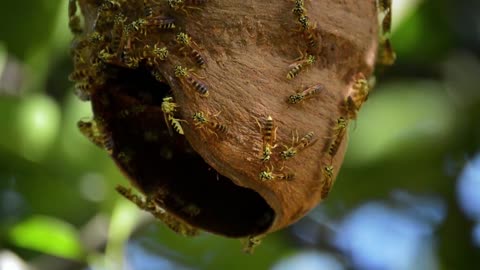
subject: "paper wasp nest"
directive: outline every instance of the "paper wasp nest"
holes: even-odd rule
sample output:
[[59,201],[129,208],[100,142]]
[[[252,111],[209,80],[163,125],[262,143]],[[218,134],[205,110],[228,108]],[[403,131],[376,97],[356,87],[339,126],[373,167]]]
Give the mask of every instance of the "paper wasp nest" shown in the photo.
[[[169,0],[162,1],[136,0],[70,0],[70,26],[75,35],[72,47],[75,69],[70,77],[76,84],[76,95],[92,104],[93,120],[78,122],[80,130],[95,143],[105,149],[132,183],[143,195],[138,197],[130,188],[118,187],[119,192],[166,223],[170,228],[187,235],[195,234],[196,228],[231,237],[244,237],[260,235],[280,229],[298,220],[328,195],[340,168],[347,143],[346,131],[350,121],[354,120],[369,91],[368,79],[375,64],[379,32],[376,3],[372,1],[288,0]],[[387,15],[384,20],[389,20],[389,1],[382,1],[380,6]],[[390,50],[384,50],[382,56],[386,62],[393,60]]]

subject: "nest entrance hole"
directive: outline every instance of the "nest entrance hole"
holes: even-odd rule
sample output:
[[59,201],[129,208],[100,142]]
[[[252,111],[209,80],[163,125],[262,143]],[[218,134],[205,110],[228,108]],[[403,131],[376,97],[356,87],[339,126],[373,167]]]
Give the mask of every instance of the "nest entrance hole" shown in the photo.
[[271,225],[275,216],[274,211],[258,193],[253,190],[237,186],[229,179],[219,174],[204,161],[190,146],[185,137],[175,132],[172,137],[168,132],[161,106],[164,96],[172,95],[169,84],[157,81],[146,67],[135,69],[115,68],[115,75],[109,79],[107,86],[92,98],[94,113],[104,118],[114,143],[112,156],[116,163],[142,192],[155,198],[162,203],[167,211],[194,226],[204,230],[232,237],[244,237],[264,233]]

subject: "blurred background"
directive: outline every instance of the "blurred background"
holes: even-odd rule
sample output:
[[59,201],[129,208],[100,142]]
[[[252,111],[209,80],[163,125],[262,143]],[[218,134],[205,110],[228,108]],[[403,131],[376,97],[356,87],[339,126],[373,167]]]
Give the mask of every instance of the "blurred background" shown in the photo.
[[100,269],[270,269],[274,270],[411,269],[480,269],[480,212],[480,1],[460,0],[394,0],[392,41],[399,58],[394,67],[378,71],[377,86],[350,131],[350,143],[343,168],[328,199],[295,225],[267,237],[253,256],[242,254],[239,240],[226,239],[205,233],[191,239],[178,236],[114,192],[116,183],[127,183],[107,155],[82,136],[75,126],[78,119],[91,116],[89,104],[80,102],[73,94],[72,84],[67,78],[73,67],[68,48],[72,37],[67,27],[67,0],[0,1],[0,270],[49,269]]

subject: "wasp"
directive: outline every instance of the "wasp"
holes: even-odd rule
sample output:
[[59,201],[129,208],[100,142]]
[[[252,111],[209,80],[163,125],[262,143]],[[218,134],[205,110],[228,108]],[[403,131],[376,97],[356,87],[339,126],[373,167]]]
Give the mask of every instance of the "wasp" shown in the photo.
[[71,81],[80,81],[85,79],[91,76],[91,72],[89,68],[77,68],[76,70],[69,74],[68,79]]
[[322,199],[323,199],[327,198],[332,186],[332,181],[334,172],[334,168],[332,165],[328,165],[323,168],[323,177],[324,175],[323,183],[321,191],[321,195]]
[[307,57],[296,62],[290,65],[290,69],[286,76],[289,80],[294,78],[307,66],[313,65],[316,61],[316,59],[314,55],[307,55]]
[[149,66],[157,66],[160,64],[159,61],[164,61],[168,56],[169,52],[167,48],[165,47],[160,48],[156,43],[153,47],[146,45],[140,49],[135,49],[130,47],[126,47],[123,54],[124,62],[128,67],[132,68],[136,68],[142,60],[146,59]]
[[299,24],[300,22],[301,30],[304,31],[308,29],[309,29],[311,24],[308,16],[304,14],[303,14],[299,16],[298,20]]
[[336,124],[334,128],[334,134],[330,144],[328,148],[328,152],[331,158],[333,159],[333,158],[336,154],[338,151],[340,145],[346,133],[348,122],[344,117],[339,117]]
[[150,205],[142,198],[139,195],[133,194],[130,188],[127,188],[119,185],[116,187],[116,191],[123,196],[134,203],[135,204],[140,208],[144,210],[151,209],[155,208],[154,204]]
[[146,45],[142,48],[135,48],[134,46],[133,33],[138,32],[142,33],[146,33],[146,29],[143,27],[144,19],[139,19],[127,25],[124,29],[122,37],[120,42],[123,46],[123,50],[120,55],[125,65],[130,68],[137,68],[141,61],[149,56],[150,45]]
[[183,2],[185,1],[181,0],[167,0],[169,7],[175,10],[180,8],[184,4]]
[[87,90],[91,88],[93,83],[101,83],[100,75],[99,77],[98,74],[101,73],[104,67],[103,63],[97,58],[93,59],[95,60],[90,61],[90,67],[78,67],[78,63],[74,71],[68,75],[68,79],[74,82],[78,82],[77,88],[83,90]]
[[267,169],[263,171],[260,172],[258,176],[260,180],[265,181],[273,180],[275,177],[274,173],[273,172],[273,167],[271,168],[267,167]]
[[392,9],[392,0],[378,0],[378,13],[381,17],[383,14],[383,18],[381,21],[380,41],[378,62],[383,65],[387,65],[388,66],[393,64],[396,59],[396,55],[390,41],[389,37],[391,33]]
[[98,31],[107,31],[111,30],[112,24],[114,20],[115,15],[119,10],[121,6],[119,2],[118,1],[108,0],[104,0],[101,4],[98,9],[97,15],[94,21],[94,27],[92,27]]
[[324,91],[324,87],[322,84],[318,84],[308,88],[301,92],[297,93],[293,95],[290,95],[288,99],[287,98],[287,102],[291,104],[295,104],[299,103],[304,100],[312,97],[319,94],[323,89]]
[[166,211],[156,214],[154,214],[155,217],[159,219],[168,227],[175,232],[181,235],[191,237],[196,236],[199,234],[199,230],[197,228],[193,227],[182,221],[176,217],[167,213]]
[[274,147],[267,143],[263,145],[262,156],[259,158],[264,162],[270,160],[272,154],[272,150]]
[[105,62],[104,64],[98,57],[94,57],[92,58],[91,59],[90,64],[92,68],[92,73],[94,73],[98,75],[102,70],[106,68]]
[[281,152],[281,156],[283,160],[287,160],[294,157],[297,153],[297,150],[295,146],[293,145],[290,147],[288,147],[284,145],[285,149],[285,150]]
[[146,24],[150,26],[155,26],[159,29],[164,30],[170,30],[176,28],[175,21],[175,19],[174,18],[159,16],[151,18],[150,18]]
[[370,82],[365,79],[364,73],[359,73],[357,76],[350,92],[344,100],[344,108],[346,112],[347,119],[356,119],[358,112],[363,104],[368,98],[369,92],[375,81]]
[[116,0],[103,0],[103,2],[100,8],[101,9],[115,11],[119,10],[121,6],[120,3]]
[[76,14],[77,12],[77,0],[69,0],[68,6],[69,26],[70,29],[72,33],[76,35],[80,35],[83,31],[83,27],[81,25],[81,21],[80,17]]
[[292,13],[298,17],[300,18],[300,16],[304,15],[306,13],[306,9],[304,5],[304,0],[295,0],[295,5],[293,9],[292,8]]
[[243,252],[249,254],[253,254],[255,248],[261,244],[262,240],[265,236],[266,235],[259,235],[255,236],[250,236],[245,240],[244,241]]
[[265,181],[273,180],[276,179],[288,181],[291,181],[295,179],[295,174],[293,173],[279,173],[281,174],[274,173],[274,170],[273,165],[272,167],[268,167],[264,170],[260,172],[258,176],[260,180]]
[[93,143],[99,147],[106,150],[111,155],[113,151],[113,141],[111,136],[102,130],[103,129],[98,121],[92,120],[81,120],[77,122],[77,126],[82,134],[86,137]]
[[167,47],[159,47],[156,43],[151,50],[147,50],[148,54],[147,61],[148,65],[152,66],[157,65],[157,66],[160,64],[159,61],[165,61],[169,54]]
[[[212,131],[218,137],[217,132],[222,133],[226,133],[228,129],[227,126],[216,121],[207,118],[205,114],[202,112],[195,112],[192,118],[197,128],[201,128],[207,126],[211,132]],[[217,114],[213,116],[218,116],[219,112]]]
[[146,57],[147,57],[147,53],[146,51],[141,49],[137,49],[133,47],[131,42],[129,41],[124,48],[122,58],[123,58],[123,62],[127,67],[132,68],[137,68],[142,60]]
[[205,61],[203,57],[200,53],[198,47],[194,41],[192,41],[191,37],[187,34],[183,32],[181,32],[177,34],[176,39],[177,43],[178,43],[183,47],[179,50],[182,50],[186,48],[190,51],[190,56],[194,59],[196,64],[202,68],[206,67],[205,66]]
[[292,132],[292,146],[288,147],[284,145],[285,149],[285,150],[280,153],[281,157],[283,160],[287,160],[294,157],[297,153],[311,145],[317,140],[313,141],[314,132],[312,131],[309,132],[305,135],[299,140],[298,135],[298,134],[295,130],[295,133]]
[[[76,50],[72,52],[73,56],[73,61],[75,65],[76,66],[80,64],[84,64],[87,63],[82,54],[80,50],[83,47],[78,47],[74,49]],[[79,45],[81,45],[80,43]]]
[[311,54],[316,55],[320,54],[321,50],[321,46],[320,45],[321,41],[321,37],[319,33],[316,29],[316,24],[314,24],[314,25],[304,30],[303,34],[305,39],[307,42],[307,48],[308,46],[307,52]]
[[264,123],[264,126],[262,134],[263,137],[262,138],[265,143],[273,144],[276,139],[276,128],[274,125],[273,119],[271,116],[267,116],[267,117]]
[[163,75],[157,70],[153,70],[152,69],[151,74],[158,82],[165,83],[166,81]]
[[85,80],[75,84],[74,94],[82,101],[90,101],[91,97],[91,93],[92,87],[93,87],[91,82],[87,80]]
[[278,145],[274,144],[276,140],[276,132],[277,128],[274,124],[273,118],[269,115],[265,120],[262,128],[262,125],[256,120],[262,134],[262,144],[263,142],[262,150],[262,154],[260,158],[263,162],[270,160],[272,154],[272,150]]
[[148,23],[146,19],[144,18],[140,18],[130,23],[127,27],[127,32],[129,33],[133,33],[137,32],[141,34],[146,35],[147,33],[147,27],[146,27]]
[[201,96],[206,97],[209,95],[208,88],[205,84],[189,73],[189,71],[185,68],[179,65],[175,67],[175,76],[180,79],[183,84],[183,80],[184,80],[198,92]]
[[76,36],[77,36],[83,33],[84,30],[81,24],[81,20],[79,16],[77,15],[75,15],[69,18],[69,20],[68,25],[71,32]]
[[208,121],[208,120],[203,112],[196,112],[195,114],[194,112],[193,119],[194,121],[196,126],[201,126],[207,123]]
[[124,149],[123,151],[119,151],[114,157],[124,168],[126,172],[132,172],[133,170],[132,163],[131,163],[134,158],[135,152],[130,149]]
[[129,68],[135,69],[139,66],[141,59],[137,58],[132,55],[134,53],[132,52],[130,53],[125,53],[123,59],[124,64]]
[[313,139],[314,133],[315,132],[311,131],[309,132],[301,138],[297,146],[297,150],[299,151],[304,149],[308,146],[311,145],[312,142],[314,142]]
[[103,49],[98,53],[98,58],[105,63],[111,63],[115,61],[115,54],[112,53],[110,48],[108,47],[107,47]]
[[391,43],[390,39],[386,38],[383,38],[380,42],[379,52],[378,63],[382,65],[389,66],[393,65],[395,63],[396,59],[396,54]]
[[167,48],[165,47],[161,47],[163,48],[158,47],[157,44],[155,44],[152,49],[152,54],[155,58],[156,59],[161,60],[159,61],[164,61],[168,56],[169,52]]
[[144,15],[147,19],[148,18],[154,17],[154,12],[153,7],[149,4],[151,3],[147,3],[147,0],[145,0],[143,1],[144,7]]
[[163,100],[161,106],[164,115],[164,119],[168,129],[171,136],[173,135],[172,132],[170,125],[171,124],[175,130],[177,132],[183,136],[184,132],[180,122],[185,120],[181,120],[174,117],[174,114],[179,106],[175,103],[173,101],[173,97],[168,96],[168,97],[163,98]]
[[89,35],[88,40],[92,43],[97,45],[102,44],[105,40],[105,36],[101,34],[97,31],[94,31],[93,33]]
[[116,187],[118,193],[135,204],[139,208],[152,214],[156,218],[160,220],[168,227],[175,232],[185,236],[194,236],[198,235],[199,231],[195,228],[185,223],[178,219],[174,216],[169,214],[164,209],[163,199],[159,198],[159,194],[154,194],[144,198],[138,195],[133,193],[130,188],[126,188],[120,185]]
[[[126,18],[123,14],[118,14],[114,16],[114,21],[111,32],[111,41],[109,45],[101,50],[98,54],[99,58],[106,63],[112,63],[123,64],[118,60],[121,60],[121,57],[125,48],[131,45],[124,46],[125,39],[129,34],[129,29],[125,25]],[[128,38],[128,43],[130,43],[130,39]]]
[[101,76],[97,76],[102,70],[104,66],[97,58],[95,61],[91,61],[89,67],[78,67],[67,77],[71,81],[76,82],[75,87],[77,91],[87,92],[90,91],[94,84],[102,84]]
[[120,14],[116,14],[114,18],[114,24],[112,32],[112,38],[111,47],[113,50],[118,52],[123,47],[122,45],[124,37],[124,34],[127,32],[125,27],[125,23],[127,19],[124,15]]

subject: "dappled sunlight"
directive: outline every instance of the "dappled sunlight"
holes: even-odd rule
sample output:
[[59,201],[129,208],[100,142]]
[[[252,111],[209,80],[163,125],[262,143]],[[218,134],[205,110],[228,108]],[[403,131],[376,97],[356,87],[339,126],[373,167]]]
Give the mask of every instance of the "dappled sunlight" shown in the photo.
[[135,270],[139,269],[146,270],[154,270],[158,269],[167,270],[188,270],[199,269],[195,267],[188,267],[169,259],[163,257],[157,253],[152,252],[146,249],[144,245],[135,241],[130,241],[127,246],[125,253],[125,270]]
[[407,19],[413,15],[412,13],[415,12],[416,8],[423,2],[425,1],[422,0],[404,0],[400,1],[392,1],[392,8],[393,12],[392,17],[392,31],[395,31],[397,27],[399,27],[403,21]]
[[355,210],[345,218],[338,228],[334,243],[344,252],[351,255],[354,264],[360,269],[438,269],[433,238],[433,227],[426,223],[416,219],[403,211],[390,208],[384,205],[377,203],[368,203]]
[[29,270],[31,269],[22,259],[12,252],[7,250],[0,250],[0,269],[4,270]]
[[480,222],[480,153],[475,158],[468,162],[462,172],[458,179],[457,186],[458,199],[463,211],[472,219]]
[[86,200],[89,200],[95,202],[100,202],[105,199],[105,195],[107,191],[107,186],[103,175],[96,173],[91,172],[89,173],[85,173],[81,178],[79,185],[79,189],[82,194]]
[[19,141],[17,145],[4,141],[5,146],[20,151],[21,155],[30,160],[35,161],[40,161],[46,156],[53,145],[59,132],[61,119],[60,109],[57,103],[49,97],[42,95],[35,95],[21,100],[18,105],[15,114],[9,115],[10,121],[16,122],[15,135],[17,140]]
[[125,200],[118,200],[113,211],[109,228],[105,258],[105,264],[108,269],[122,269],[123,266],[124,250],[127,244],[128,239],[135,227],[141,221],[140,216],[141,212],[131,203]]
[[321,205],[314,210],[304,219],[292,227],[291,232],[295,238],[307,247],[321,247],[332,252],[336,258],[348,258],[347,262],[354,265],[356,269],[438,269],[438,256],[436,252],[437,248],[434,234],[446,217],[447,211],[445,203],[439,196],[427,195],[416,195],[403,190],[394,190],[388,200],[368,202],[350,211],[341,207],[329,209]]
[[318,270],[322,269],[329,270],[341,270],[346,269],[339,260],[330,254],[316,251],[301,251],[293,255],[287,257],[281,260],[275,264],[272,268],[272,270]]
[[413,218],[419,219],[435,227],[440,225],[446,217],[447,213],[447,207],[444,201],[440,196],[426,195],[416,195],[403,190],[393,190],[391,194],[391,200],[394,205],[402,209],[406,210],[409,215]]
[[480,248],[480,154],[477,154],[474,158],[467,163],[460,176],[457,182],[457,197],[460,205],[465,214],[476,223],[471,232],[473,242],[476,246]]

